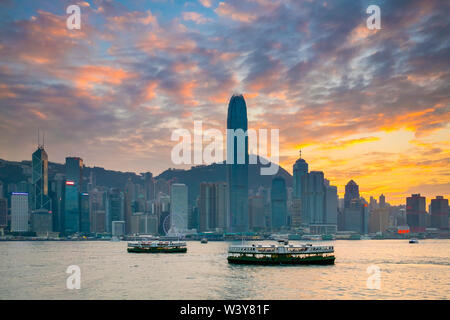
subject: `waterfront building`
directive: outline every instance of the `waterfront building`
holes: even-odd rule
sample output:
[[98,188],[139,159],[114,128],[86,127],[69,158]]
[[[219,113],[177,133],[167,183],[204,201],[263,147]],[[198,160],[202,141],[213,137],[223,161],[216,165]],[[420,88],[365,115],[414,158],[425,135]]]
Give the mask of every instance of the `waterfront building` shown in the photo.
[[53,228],[52,221],[52,213],[48,210],[44,208],[40,209],[39,209],[32,211],[31,216],[31,231],[35,232],[38,236],[46,235],[50,233],[52,233]]
[[90,220],[90,233],[106,233],[106,206],[107,196],[106,191],[100,190],[98,188],[94,188],[94,189],[90,191],[89,196]]
[[407,197],[406,202],[406,215],[407,223],[413,233],[418,232],[425,232],[426,226],[427,215],[426,210],[426,198],[418,194],[412,194],[411,197]]
[[67,157],[65,165],[66,180],[65,187],[65,199],[64,204],[65,208],[64,212],[64,234],[72,234],[80,231],[81,210],[80,203],[80,196],[81,190],[82,176],[83,160],[78,157]]
[[327,184],[325,186],[325,207],[323,220],[324,224],[337,225],[338,203],[338,199],[337,188],[338,187],[334,186]]
[[112,221],[124,221],[124,196],[123,192],[116,188],[110,188],[107,194],[106,209],[106,219],[107,221],[106,226],[107,228],[106,233],[112,233],[111,227],[112,225]]
[[285,180],[280,175],[272,180],[271,195],[272,214],[271,216],[272,228],[276,230],[283,228],[287,226],[287,193]]
[[175,183],[171,185],[170,206],[171,224],[171,228],[172,232],[177,233],[185,233],[188,229],[188,188],[185,184]]
[[50,209],[52,216],[52,227],[54,232],[62,232],[64,229],[64,213],[65,191],[65,178],[63,174],[59,173],[54,175],[53,179],[49,181],[49,187]]
[[199,217],[199,231],[215,230],[217,228],[224,230],[227,226],[227,209],[228,199],[227,195],[228,191],[227,184],[223,182],[208,183],[204,182],[200,184],[199,205],[198,209]]
[[449,229],[449,214],[450,212],[449,207],[449,203],[448,199],[444,199],[443,196],[436,196],[436,198],[431,200],[430,208],[431,220],[431,227],[435,228],[444,229]]
[[23,193],[13,192],[11,195],[11,232],[29,232],[29,197],[28,193]]
[[112,236],[124,236],[125,234],[125,221],[112,221]]
[[347,203],[348,207],[344,208],[343,213],[343,221],[341,221],[341,227],[340,231],[353,231],[362,234],[368,234],[369,217],[368,210],[368,205],[364,203],[359,199],[354,199]]
[[[248,129],[247,110],[245,101],[243,95],[233,95],[230,100],[228,107],[227,124],[227,178],[229,202],[228,205],[229,227],[229,231],[234,232],[247,232],[249,220],[248,215],[248,163],[249,158],[248,153],[248,138],[246,134]],[[239,132],[242,130],[244,134],[239,139]]]
[[324,223],[324,199],[325,195],[324,174],[322,171],[311,171],[308,175],[307,182],[307,193],[309,201],[309,224],[319,224]]

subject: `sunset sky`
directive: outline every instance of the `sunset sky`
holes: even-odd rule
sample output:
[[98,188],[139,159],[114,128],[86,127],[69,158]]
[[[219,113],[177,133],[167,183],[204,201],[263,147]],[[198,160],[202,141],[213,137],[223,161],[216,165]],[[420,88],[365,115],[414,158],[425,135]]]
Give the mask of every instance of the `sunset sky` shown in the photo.
[[[37,143],[37,128],[45,131],[45,142],[50,161],[63,163],[66,156],[80,156],[87,166],[100,166],[108,169],[139,172],[152,171],[155,175],[170,167],[187,168],[172,164],[170,153],[176,142],[169,140],[174,129],[183,128],[193,131],[194,120],[202,120],[204,129],[215,128],[225,132],[228,100],[233,93],[242,93],[247,101],[249,128],[280,129],[280,164],[290,172],[300,149],[311,170],[322,170],[343,196],[344,185],[352,178],[359,184],[362,195],[367,198],[384,193],[388,202],[402,205],[407,195],[420,192],[429,199],[438,195],[450,196],[450,2],[429,0],[362,1],[238,0],[225,1],[203,0],[57,1],[0,1],[0,158],[8,160],[30,160]],[[81,30],[68,30],[66,9],[71,3],[81,6]],[[368,30],[366,9],[371,3],[381,7],[381,30]]]

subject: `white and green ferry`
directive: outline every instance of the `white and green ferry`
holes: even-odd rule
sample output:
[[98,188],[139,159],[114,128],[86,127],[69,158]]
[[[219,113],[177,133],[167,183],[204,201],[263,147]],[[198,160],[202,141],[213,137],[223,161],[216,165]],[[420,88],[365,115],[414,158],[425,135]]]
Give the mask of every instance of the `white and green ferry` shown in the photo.
[[325,246],[308,244],[294,245],[288,243],[288,241],[279,241],[279,245],[263,245],[259,244],[245,245],[238,245],[230,246],[228,252],[228,262],[234,264],[246,264],[269,265],[327,265],[334,264],[335,259],[333,246]]

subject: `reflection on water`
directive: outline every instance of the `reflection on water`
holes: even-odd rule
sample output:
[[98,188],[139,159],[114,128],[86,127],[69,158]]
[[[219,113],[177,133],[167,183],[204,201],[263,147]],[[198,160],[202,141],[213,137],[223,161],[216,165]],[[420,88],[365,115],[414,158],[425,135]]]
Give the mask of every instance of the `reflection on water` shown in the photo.
[[[409,244],[407,240],[375,240],[341,241],[319,243],[335,245],[336,262],[334,266],[259,266],[229,265],[226,261],[228,242],[210,242],[206,245],[199,242],[188,242],[188,254],[132,254],[126,252],[126,242],[0,242],[0,299],[450,299],[450,240],[421,240],[419,244]],[[66,270],[69,265],[78,265],[81,269],[81,290],[66,289]],[[381,286],[379,290],[367,288],[367,267],[377,265],[381,271]]]

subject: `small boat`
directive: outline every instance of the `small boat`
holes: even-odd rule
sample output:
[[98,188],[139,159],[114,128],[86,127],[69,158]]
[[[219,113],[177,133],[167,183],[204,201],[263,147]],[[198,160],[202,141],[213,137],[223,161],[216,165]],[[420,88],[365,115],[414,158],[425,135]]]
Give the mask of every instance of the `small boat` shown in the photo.
[[249,245],[229,246],[227,262],[234,264],[272,265],[327,265],[334,264],[335,259],[333,246],[314,246],[311,244],[293,245],[289,245],[287,241],[279,241],[279,245]]
[[409,242],[410,243],[419,243],[419,241],[417,239],[413,238],[414,239],[410,239]]
[[202,238],[201,241],[202,245],[203,244],[209,243],[208,242],[207,238]]
[[136,242],[129,242],[128,245],[127,251],[133,253],[183,253],[187,252],[186,242],[182,241],[138,241]]
[[109,240],[112,242],[120,242],[120,238],[118,236],[114,236]]

